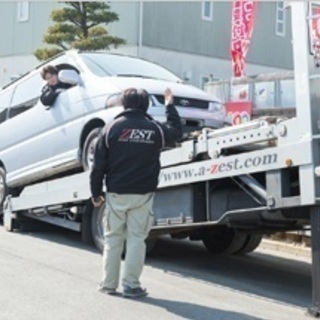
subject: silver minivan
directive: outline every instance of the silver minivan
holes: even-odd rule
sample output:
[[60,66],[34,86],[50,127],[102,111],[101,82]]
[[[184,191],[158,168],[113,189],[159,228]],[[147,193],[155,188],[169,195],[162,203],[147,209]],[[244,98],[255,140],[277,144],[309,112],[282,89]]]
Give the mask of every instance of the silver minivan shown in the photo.
[[[167,86],[171,88],[175,96],[175,103],[182,118],[185,130],[192,130],[206,126],[217,128],[224,126],[225,114],[223,105],[201,90],[183,83],[179,78],[163,67],[142,59],[102,52],[88,52],[68,51],[47,62],[4,88],[0,92],[0,207],[10,189],[14,192],[29,184],[70,172],[89,168],[92,161],[94,144],[102,127],[109,122],[124,109],[117,105],[111,107],[107,100],[129,87],[144,88],[150,93],[150,103],[149,112],[157,121],[165,121],[165,110],[163,104],[163,94]],[[40,75],[41,69],[45,64],[51,64],[59,67],[59,80],[74,86],[60,94],[51,108],[45,108],[39,99],[44,82]]]

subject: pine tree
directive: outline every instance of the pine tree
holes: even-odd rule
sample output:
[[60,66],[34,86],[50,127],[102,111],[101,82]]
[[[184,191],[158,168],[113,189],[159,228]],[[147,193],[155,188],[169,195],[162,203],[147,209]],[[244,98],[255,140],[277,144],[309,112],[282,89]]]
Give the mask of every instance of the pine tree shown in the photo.
[[60,9],[53,10],[51,14],[51,19],[56,23],[49,27],[43,39],[45,43],[50,45],[50,47],[38,49],[34,52],[35,56],[40,60],[46,60],[63,51],[71,49],[89,50],[89,51],[109,49],[112,45],[116,48],[120,45],[125,43],[124,39],[110,35],[105,26],[112,22],[120,20],[115,12],[110,11],[110,7],[107,3],[101,2],[63,2],[67,5]]

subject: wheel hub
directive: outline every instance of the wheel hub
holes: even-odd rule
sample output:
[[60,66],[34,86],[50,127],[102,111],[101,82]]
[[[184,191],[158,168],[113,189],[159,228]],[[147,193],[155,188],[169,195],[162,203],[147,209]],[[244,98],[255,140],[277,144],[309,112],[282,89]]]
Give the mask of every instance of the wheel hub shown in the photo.
[[2,202],[4,196],[5,190],[5,184],[4,180],[2,176],[0,176],[0,202]]
[[94,158],[95,147],[98,139],[98,137],[94,139],[90,142],[88,149],[87,155],[87,159],[86,159],[89,169],[92,169]]

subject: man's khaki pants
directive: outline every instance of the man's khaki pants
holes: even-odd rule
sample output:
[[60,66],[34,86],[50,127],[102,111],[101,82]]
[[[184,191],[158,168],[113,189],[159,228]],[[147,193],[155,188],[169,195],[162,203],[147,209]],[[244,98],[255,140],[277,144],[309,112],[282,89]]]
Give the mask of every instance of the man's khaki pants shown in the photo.
[[107,193],[106,198],[106,207],[103,220],[105,237],[105,241],[103,257],[103,275],[102,286],[106,288],[115,289],[119,286],[119,282],[121,258],[123,251],[125,240],[126,242],[126,251],[124,269],[122,284],[134,288],[140,287],[139,279],[141,275],[145,259],[146,251],[145,239],[146,239],[153,223],[154,217],[152,211],[154,193],[150,193],[142,195],[136,194],[123,194]]

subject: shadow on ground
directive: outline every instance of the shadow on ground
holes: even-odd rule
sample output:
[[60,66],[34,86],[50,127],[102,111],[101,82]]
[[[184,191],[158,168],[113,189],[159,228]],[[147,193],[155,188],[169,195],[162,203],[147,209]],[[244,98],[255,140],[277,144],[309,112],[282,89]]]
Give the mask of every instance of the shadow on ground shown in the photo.
[[147,304],[159,307],[165,309],[169,312],[178,316],[184,319],[195,320],[213,319],[226,320],[260,320],[261,318],[252,317],[252,316],[236,312],[219,309],[212,308],[205,306],[192,303],[188,303],[176,301],[172,301],[163,299],[156,299],[149,297],[136,301]]
[[208,252],[201,243],[195,242],[174,240],[167,238],[162,238],[158,243],[152,254],[147,260],[147,265],[184,277],[192,278],[201,281],[260,296],[266,298],[306,308],[311,304],[311,267],[310,263],[270,255],[257,252],[241,256],[233,256],[213,255]]
[[[305,308],[309,307],[311,300],[311,267],[310,263],[270,255],[257,252],[243,256],[222,256],[210,254],[201,243],[182,240],[173,240],[167,237],[162,237],[158,242],[151,255],[147,259],[146,264],[151,267],[159,269],[166,273],[172,273],[181,277],[192,278],[199,281],[220,286],[241,292],[254,295]],[[81,242],[81,238],[78,233],[55,227],[51,227],[44,231],[18,232],[26,236],[30,236],[83,250],[99,253],[93,246]],[[181,302],[177,302],[178,306],[172,305],[170,301],[160,301],[149,298],[145,301],[154,304],[163,304],[163,307],[179,312],[184,312],[189,309],[188,315],[192,314],[193,304],[182,306]],[[226,319],[248,319],[236,314],[231,316]],[[202,306],[198,308],[207,308]]]

